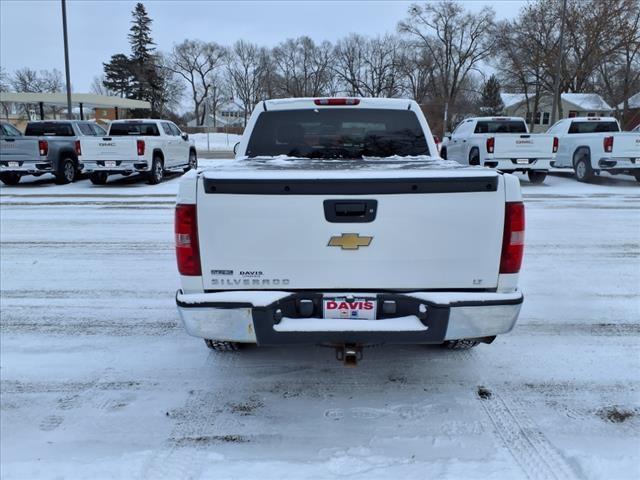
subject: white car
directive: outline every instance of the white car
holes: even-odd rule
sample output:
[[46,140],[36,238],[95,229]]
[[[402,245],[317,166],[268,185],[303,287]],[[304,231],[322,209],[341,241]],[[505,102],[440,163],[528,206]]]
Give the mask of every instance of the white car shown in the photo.
[[629,174],[635,176],[636,180],[640,181],[640,132],[621,132],[618,121],[612,117],[575,117],[558,121],[547,132],[559,137],[559,147],[554,167],[563,168],[571,168],[575,170],[577,181],[588,182],[596,175],[603,171],[613,174]]
[[518,178],[495,170],[464,166],[440,159],[427,122],[417,103],[411,100],[370,98],[299,98],[262,101],[253,112],[237,150],[237,159],[187,174],[180,183],[175,216],[176,250],[181,286],[176,298],[180,315],[188,333],[203,338],[210,349],[233,350],[244,344],[273,345],[316,344],[336,346],[338,357],[354,364],[366,344],[440,344],[452,348],[469,348],[512,330],[524,299],[517,285],[524,244],[524,211]]
[[174,123],[166,120],[144,119],[135,119],[131,120],[117,120],[110,123],[108,132],[105,137],[81,139],[82,161],[92,183],[101,185],[106,183],[109,175],[116,174],[128,175],[137,172],[146,175],[150,184],[161,183],[165,170],[180,169],[186,171],[197,167],[197,156],[195,146],[186,133],[182,133]]
[[507,172],[527,172],[531,183],[542,183],[546,177],[557,148],[557,140],[551,135],[529,134],[526,122],[521,117],[476,117],[463,120],[456,128],[452,134],[447,136],[446,141],[441,148],[441,154],[442,158],[453,160],[466,165],[477,165],[494,168]]

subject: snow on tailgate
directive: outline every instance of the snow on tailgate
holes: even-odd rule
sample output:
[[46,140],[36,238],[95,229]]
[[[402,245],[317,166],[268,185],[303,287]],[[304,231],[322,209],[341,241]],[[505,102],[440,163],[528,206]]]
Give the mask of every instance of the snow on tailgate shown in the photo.
[[355,160],[347,160],[305,159],[282,156],[265,158],[250,158],[218,163],[207,167],[202,173],[203,178],[236,178],[238,173],[242,174],[242,179],[252,179],[271,178],[276,174],[279,179],[308,178],[328,179],[345,178],[345,172],[352,178],[393,178],[440,177],[447,176],[455,170],[455,177],[482,177],[493,178],[498,174],[485,168],[464,166],[457,162],[426,156],[410,157],[367,158]]

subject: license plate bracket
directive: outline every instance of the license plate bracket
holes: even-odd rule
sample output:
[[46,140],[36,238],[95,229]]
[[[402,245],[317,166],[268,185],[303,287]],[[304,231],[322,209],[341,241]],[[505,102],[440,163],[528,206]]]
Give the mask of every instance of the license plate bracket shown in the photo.
[[111,168],[116,167],[116,161],[104,161],[105,167],[107,167]]
[[357,296],[345,296],[323,297],[323,317],[329,319],[375,320],[377,317],[377,301],[376,297],[364,296],[361,295]]
[[11,167],[15,168],[20,166],[19,163],[19,162],[14,161],[10,161],[9,163],[8,161],[8,166]]

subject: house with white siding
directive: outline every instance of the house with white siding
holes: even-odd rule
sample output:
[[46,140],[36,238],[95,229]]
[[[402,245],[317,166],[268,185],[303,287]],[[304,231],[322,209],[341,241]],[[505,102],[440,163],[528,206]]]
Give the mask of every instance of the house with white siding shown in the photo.
[[[504,115],[523,117],[531,129],[533,123],[532,133],[545,132],[551,125],[552,96],[547,94],[539,97],[537,112],[533,112],[535,97],[532,95],[528,97],[522,93],[502,93],[501,98],[504,104]],[[613,108],[605,102],[599,94],[591,93],[561,93],[562,105],[562,118],[570,118],[582,116],[609,116],[613,114]]]
[[[233,99],[229,99],[219,105],[215,116],[211,113],[206,113],[203,127],[215,127],[223,129],[227,127],[244,127],[244,107]],[[194,119],[186,123],[190,127],[196,127],[198,122]]]

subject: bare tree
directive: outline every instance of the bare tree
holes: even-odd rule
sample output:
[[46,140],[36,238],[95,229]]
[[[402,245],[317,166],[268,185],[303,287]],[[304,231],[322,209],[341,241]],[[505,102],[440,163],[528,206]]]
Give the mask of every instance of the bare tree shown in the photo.
[[401,46],[401,51],[398,62],[398,69],[403,83],[402,87],[404,94],[410,97],[420,104],[423,104],[427,99],[433,95],[434,69],[435,71],[434,59],[424,49],[412,42],[403,42]]
[[400,70],[401,44],[397,37],[389,35],[369,39],[357,34],[353,34],[339,41],[334,50],[333,70],[344,85],[344,89],[351,95],[367,97],[393,97],[399,95],[402,89]]
[[498,70],[500,79],[505,89],[524,94],[527,113],[532,129],[539,109],[541,94],[545,92],[552,93],[555,79],[555,69],[559,39],[559,27],[555,20],[559,14],[558,0],[539,0],[538,2],[524,5],[517,19],[504,21],[496,26],[494,38],[497,55],[493,59]]
[[244,123],[246,124],[248,115],[259,101],[265,97],[265,82],[268,65],[268,54],[265,49],[255,44],[241,40],[235,43],[230,52],[230,57],[227,69],[227,77],[230,88],[243,105]]
[[114,93],[109,91],[104,84],[104,80],[105,78],[103,73],[102,75],[98,75],[93,77],[90,88],[91,92],[98,95],[113,95]]
[[61,92],[65,90],[65,83],[61,71],[54,69],[52,70],[41,70],[39,74],[41,87],[44,92],[48,92],[52,93]]
[[[640,55],[638,41],[638,18],[640,6],[636,0],[568,0],[567,5],[564,46],[559,80],[560,92],[600,91],[612,101],[622,102],[621,93],[626,83],[629,97],[637,78],[632,73]],[[498,25],[494,37],[496,45],[495,65],[500,73],[500,78],[506,88],[525,93],[527,100],[527,113],[533,125],[539,108],[539,99],[543,93],[553,94],[560,41],[560,26],[556,19],[561,17],[562,0],[534,0],[523,7],[517,19],[505,21]],[[562,102],[557,98],[559,113],[562,118]],[[529,99],[533,99],[533,106],[530,105]]]
[[176,72],[172,68],[172,60],[167,54],[157,53],[154,56],[154,67],[156,72],[153,78],[153,84],[150,93],[149,99],[153,112],[161,118],[168,116],[178,107],[183,94],[184,88],[183,83]]
[[628,33],[629,23],[629,15],[634,16],[632,12],[638,8],[637,0],[570,0],[567,10],[566,31],[568,43],[565,61],[566,69],[565,88],[570,91],[581,92],[592,82],[594,73],[602,62],[621,48]]
[[399,30],[415,40],[433,60],[434,68],[434,76],[433,87],[437,96],[443,99],[451,106],[455,106],[461,86],[472,70],[477,69],[480,63],[492,54],[492,44],[490,35],[493,25],[494,9],[485,6],[479,13],[467,13],[460,4],[447,0],[439,3],[430,3],[423,5],[413,4],[409,9],[409,18],[399,23]]
[[[62,74],[58,69],[48,70],[42,70],[38,72],[34,70],[26,67],[15,71],[10,80],[11,87],[17,92],[38,93],[56,93],[64,90],[65,84],[62,78]],[[54,106],[49,106],[46,110],[55,117],[59,113],[60,109]],[[31,118],[29,105],[24,104],[22,108],[29,121]]]
[[[9,76],[6,71],[5,68],[0,66],[0,92],[6,92],[10,91],[10,81]],[[7,102],[2,102],[2,106],[4,117],[8,119],[10,110],[10,106]]]
[[331,66],[333,59],[333,48],[331,44],[325,41],[318,45],[308,37],[304,36],[296,39],[287,39],[272,50],[272,60],[280,88],[280,92],[283,96],[296,97],[311,97],[327,95],[331,91],[332,79],[332,71]]
[[208,110],[212,116],[213,122],[213,127],[217,128],[217,116],[221,105],[228,96],[229,96],[227,90],[223,76],[215,73],[212,78],[210,93],[207,99],[207,106]]
[[14,74],[10,81],[11,85],[16,92],[24,92],[31,93],[42,92],[42,86],[37,71],[26,67],[13,72]]
[[595,82],[596,88],[601,91],[607,100],[617,107],[621,103],[623,108],[618,112],[621,119],[625,124],[629,117],[629,108],[628,99],[634,94],[640,90],[640,3],[629,5],[629,9],[623,18],[624,26],[621,31],[620,48],[616,51],[604,57],[602,61],[598,66]]
[[212,85],[212,75],[217,68],[223,65],[225,58],[225,48],[213,42],[205,42],[198,40],[186,40],[174,46],[168,68],[184,79],[188,84],[191,90],[191,97],[193,101],[196,120],[198,125],[203,125],[206,113],[206,100]]

